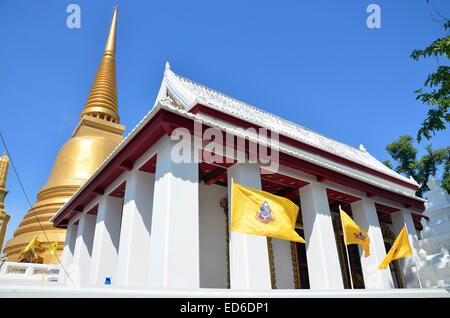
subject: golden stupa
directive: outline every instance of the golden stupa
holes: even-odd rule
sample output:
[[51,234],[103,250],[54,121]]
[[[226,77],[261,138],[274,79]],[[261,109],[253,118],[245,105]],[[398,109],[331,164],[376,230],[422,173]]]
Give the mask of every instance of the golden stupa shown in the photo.
[[[16,230],[13,237],[6,243],[3,253],[7,255],[8,261],[13,262],[21,261],[23,257],[23,250],[36,234],[43,252],[36,256],[42,257],[44,263],[57,263],[64,246],[65,230],[53,227],[49,220],[70,198],[123,139],[122,135],[126,128],[120,124],[118,113],[115,62],[115,51],[117,12],[116,6],[103,57],[98,69],[86,103],[71,139],[63,145],[57,156],[46,185],[41,188],[37,195],[37,201],[26,214]],[[57,254],[58,258],[51,254],[48,246],[58,240]]]

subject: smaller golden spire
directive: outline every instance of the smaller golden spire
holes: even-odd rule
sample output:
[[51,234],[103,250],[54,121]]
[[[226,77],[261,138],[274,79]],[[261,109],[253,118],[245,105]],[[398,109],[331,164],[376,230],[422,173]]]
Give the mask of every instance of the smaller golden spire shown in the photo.
[[6,150],[4,154],[0,159],[0,252],[2,249],[3,243],[6,231],[6,229],[10,216],[6,214],[4,201],[5,197],[8,192],[5,188],[9,167],[10,161],[6,154]]
[[4,188],[6,184],[6,181],[8,173],[10,161],[6,154],[6,150],[1,158],[0,156],[0,188]]

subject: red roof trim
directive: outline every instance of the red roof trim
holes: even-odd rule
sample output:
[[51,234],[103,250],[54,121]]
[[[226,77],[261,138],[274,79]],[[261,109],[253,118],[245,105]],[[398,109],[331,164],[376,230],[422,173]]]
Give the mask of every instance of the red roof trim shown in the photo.
[[[417,191],[418,187],[407,182],[403,181],[371,168],[354,162],[305,143],[280,134],[279,137],[279,141],[295,147],[320,156],[338,163],[343,164],[352,168],[363,171],[384,179],[411,189]],[[190,112],[197,115],[198,113],[210,116],[227,122],[243,128],[253,128],[257,129],[262,127],[211,108],[201,104],[197,104],[191,108]]]
[[[68,205],[54,220],[54,227],[66,227],[70,219],[82,210],[95,196],[99,189],[104,189],[122,173],[124,169],[136,160],[158,140],[165,134],[168,133],[167,124],[171,127],[182,127],[187,129],[194,135],[194,122],[193,120],[166,110],[161,109],[140,129],[132,139],[128,140],[127,144],[116,153],[106,165],[86,186]],[[283,165],[320,177],[326,177],[327,179],[346,186],[363,191],[398,202],[408,205],[423,212],[424,208],[423,202],[383,189],[377,187],[326,168],[318,166],[304,160],[282,153],[280,153],[279,162]],[[249,152],[248,140],[245,145],[245,151]],[[209,129],[206,125],[202,125],[203,130]]]

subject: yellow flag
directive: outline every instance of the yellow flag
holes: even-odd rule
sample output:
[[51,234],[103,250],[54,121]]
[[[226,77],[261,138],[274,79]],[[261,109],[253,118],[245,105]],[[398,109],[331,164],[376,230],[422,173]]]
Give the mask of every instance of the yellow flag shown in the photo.
[[382,262],[377,269],[384,269],[388,267],[389,263],[393,260],[405,257],[412,255],[412,251],[409,242],[406,226],[404,226],[402,230],[393,244],[390,250],[385,258]]
[[50,252],[53,256],[54,255],[57,249],[58,245],[58,241],[56,241],[52,243],[49,247]]
[[242,233],[265,236],[305,243],[304,239],[299,236],[295,231],[295,227],[298,211],[298,207],[288,199],[260,190],[257,190],[234,183],[232,183],[232,217],[230,230]]
[[36,242],[38,242],[37,237],[37,235],[34,236],[34,237],[29,243],[26,247],[23,252],[25,253],[26,252],[32,248],[34,248]]
[[346,244],[361,244],[364,250],[364,257],[368,257],[370,255],[369,248],[370,240],[366,232],[360,227],[341,209],[340,210],[341,217],[343,229],[343,234],[345,237]]

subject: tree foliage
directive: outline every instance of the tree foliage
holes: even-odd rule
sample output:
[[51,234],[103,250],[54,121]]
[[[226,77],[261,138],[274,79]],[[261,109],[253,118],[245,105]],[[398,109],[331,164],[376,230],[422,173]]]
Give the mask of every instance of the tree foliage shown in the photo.
[[[427,116],[417,134],[417,141],[420,142],[423,136],[429,140],[433,134],[437,131],[446,129],[446,123],[450,123],[450,115],[449,111],[450,99],[450,66],[446,65],[439,65],[439,61],[437,71],[428,75],[423,87],[415,91],[417,95],[416,99],[430,106]],[[418,62],[421,57],[424,58],[434,56],[438,61],[439,57],[445,57],[447,62],[450,58],[450,34],[432,42],[429,46],[422,50],[413,50],[411,57]],[[443,23],[444,29],[447,33],[450,29],[450,20],[441,16],[440,22]],[[428,86],[428,90],[424,89]]]
[[413,177],[418,183],[422,185],[416,193],[417,196],[422,197],[425,192],[429,190],[428,186],[426,184],[430,175],[435,176],[442,164],[444,171],[441,179],[442,181],[442,187],[450,193],[450,147],[433,150],[431,143],[425,147],[427,153],[419,159],[417,157],[418,151],[413,145],[414,139],[409,135],[403,135],[385,148],[397,164],[395,169],[389,160],[385,161],[384,164],[395,171],[408,177]]

